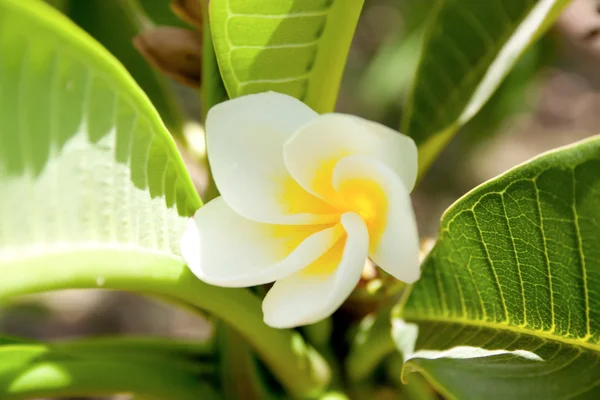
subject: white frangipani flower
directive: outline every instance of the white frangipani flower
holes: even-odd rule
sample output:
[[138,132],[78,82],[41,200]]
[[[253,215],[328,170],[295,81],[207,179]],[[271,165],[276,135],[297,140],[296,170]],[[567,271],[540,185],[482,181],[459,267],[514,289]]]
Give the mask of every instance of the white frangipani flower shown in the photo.
[[340,114],[319,115],[297,99],[279,93],[269,92],[236,98],[213,107],[208,114],[206,125],[208,155],[215,181],[222,196],[210,202],[196,212],[182,238],[181,251],[192,272],[203,281],[218,286],[245,287],[275,282],[263,302],[264,321],[272,327],[285,328],[314,323],[332,314],[350,294],[358,282],[367,257],[399,280],[410,283],[419,278],[419,250],[417,230],[409,194],[415,183],[417,171],[417,148],[410,138],[379,124],[353,116]]

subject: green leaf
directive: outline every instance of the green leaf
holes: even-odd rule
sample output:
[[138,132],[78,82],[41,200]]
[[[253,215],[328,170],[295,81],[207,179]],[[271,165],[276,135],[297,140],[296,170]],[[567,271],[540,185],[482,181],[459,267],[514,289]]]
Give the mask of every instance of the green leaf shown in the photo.
[[518,113],[532,112],[531,108],[535,106],[537,98],[532,98],[532,93],[539,93],[538,86],[541,80],[538,75],[541,70],[553,61],[553,53],[558,46],[553,37],[549,35],[544,37],[526,51],[497,89],[475,116],[461,128],[462,143],[464,144],[463,151],[467,151],[471,147],[490,139],[493,135],[499,132],[509,118]]
[[217,333],[219,345],[221,389],[225,398],[232,399],[262,400],[275,399],[275,396],[267,385],[261,373],[257,359],[254,356],[249,345],[239,333],[227,326],[220,324],[217,327]]
[[426,22],[431,10],[431,2],[419,1],[398,1],[398,11],[402,17],[402,29],[395,35],[387,39],[370,59],[360,79],[358,90],[359,95],[353,100],[358,101],[362,116],[385,123],[390,126],[399,126],[403,110],[397,109],[400,103],[403,107],[406,100],[407,94],[411,87],[418,64],[422,45]]
[[395,346],[391,336],[390,315],[390,309],[389,308],[381,310],[376,313],[369,314],[362,319],[356,328],[356,332],[352,336],[352,340],[348,354],[345,361],[346,373],[350,380],[356,382],[363,380],[371,375],[375,369],[390,353],[394,353]]
[[[52,349],[65,353],[80,355],[84,354],[96,357],[111,357],[118,356],[122,358],[130,358],[142,360],[147,358],[162,359],[180,359],[188,361],[210,361],[215,352],[215,343],[212,337],[204,341],[191,340],[146,336],[129,336],[125,337],[95,337],[76,340],[61,341],[50,343]],[[24,340],[20,338],[0,337],[0,344],[7,343],[17,343]]]
[[[123,266],[144,264],[183,265],[184,261],[179,255],[179,238],[189,217],[201,204],[173,141],[147,97],[116,59],[81,30],[49,6],[38,1],[1,0],[0,6],[0,122],[0,250],[0,270],[15,268],[33,268],[60,263],[64,265],[83,264],[90,269],[110,262]],[[103,285],[103,278],[98,276],[98,286]]]
[[36,341],[33,340],[15,336],[8,336],[3,334],[1,335],[0,336],[0,346],[15,344],[28,344]]
[[[229,99],[218,64],[212,37],[210,21],[209,20],[209,6],[208,2],[202,2],[202,38],[203,42],[202,67],[202,84],[200,92],[201,104],[201,119],[204,123],[208,112],[213,106]],[[207,202],[219,196],[219,192],[214,179],[207,157],[204,157],[204,163],[208,173],[208,180],[206,188],[203,195],[205,201]]]
[[60,13],[41,1],[0,0],[0,270],[1,274],[0,301],[21,294],[63,289],[99,287],[154,294],[205,310],[224,320],[244,336],[293,396],[304,397],[315,395],[327,385],[330,375],[328,364],[295,331],[272,329],[262,322],[261,300],[248,290],[215,287],[198,280],[188,269],[179,253],[179,239],[190,217],[202,205],[173,141],[147,97],[112,55]]
[[[584,141],[540,156],[475,189],[456,202],[443,216],[438,241],[423,264],[423,274],[398,311],[401,318],[394,321],[397,344],[411,358],[406,365],[406,371],[420,370],[450,397],[464,399],[530,399],[598,398],[600,391],[600,176],[600,135]],[[453,349],[446,357],[441,351]],[[466,360],[470,349],[474,358]]]
[[69,8],[71,0],[45,0],[48,4],[59,10],[63,12]]
[[218,62],[224,82],[230,97],[272,90],[293,96],[303,101],[318,112],[333,112],[341,78],[351,41],[364,0],[210,0],[210,23]]
[[[68,16],[112,53],[126,68],[149,97],[169,129],[176,136],[181,137],[185,116],[181,105],[170,86],[170,81],[150,65],[134,47],[132,41],[134,37],[147,27],[148,22],[140,7],[132,0],[88,0],[84,1],[71,1],[68,11]],[[168,11],[168,1],[152,1],[157,5],[163,4]]]
[[[209,109],[215,105],[224,101],[228,100],[228,95],[223,82],[219,69],[211,33],[211,27],[208,16],[209,12],[208,2],[202,2],[203,43],[202,66],[202,83],[201,92],[202,114],[202,121],[205,120]],[[211,180],[210,184],[215,192],[211,194],[207,192],[211,198],[218,196],[218,192],[214,183],[210,175]]]
[[43,344],[16,344],[0,346],[0,397],[7,400],[50,396],[55,397],[101,395],[108,395],[126,392],[141,395],[148,399],[192,400],[201,398],[206,399],[217,398],[213,390],[195,371],[193,364],[185,365],[174,358],[169,359],[162,357],[156,358],[148,357],[143,360],[136,360],[130,357],[121,357],[117,354],[103,355],[77,354],[63,353]]
[[407,113],[403,126],[403,132],[411,136],[419,147],[420,175],[428,168],[437,155],[458,129],[474,116],[497,88],[519,58],[531,44],[547,30],[570,0],[439,0],[430,20],[419,65],[407,106]]
[[[190,25],[186,23],[174,14],[170,6],[172,0],[127,0],[131,3],[133,2],[139,4],[138,7],[142,8],[147,16],[154,24],[159,25],[173,26],[182,28],[193,29]],[[204,0],[195,0],[199,2]]]

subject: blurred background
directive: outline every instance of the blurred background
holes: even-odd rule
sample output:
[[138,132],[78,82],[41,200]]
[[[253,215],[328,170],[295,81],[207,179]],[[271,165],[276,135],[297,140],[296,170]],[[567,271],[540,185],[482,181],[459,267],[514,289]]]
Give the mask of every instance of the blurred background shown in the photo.
[[[419,185],[412,196],[422,237],[435,237],[441,215],[450,204],[475,186],[540,153],[600,133],[600,0],[574,0],[551,31],[528,51],[481,112],[456,135]],[[418,61],[424,21],[431,7],[430,0],[366,0],[349,56],[338,102],[337,110],[379,121],[396,129],[400,126],[405,99]],[[54,339],[105,334],[145,334],[200,338],[211,336],[210,324],[160,302],[124,293],[88,290],[64,292],[33,296],[0,308],[0,333],[39,339]],[[186,122],[183,126],[172,125],[198,144],[182,150],[199,191],[206,190],[206,166],[195,161],[194,153],[203,151],[197,122],[200,117],[200,100],[196,90],[176,82],[152,70],[132,44],[134,35],[155,25],[169,25],[192,30],[169,10],[168,0],[47,0],[101,42],[122,61],[147,92],[165,90],[174,94],[157,107],[177,109]],[[173,115],[163,115],[168,125]]]

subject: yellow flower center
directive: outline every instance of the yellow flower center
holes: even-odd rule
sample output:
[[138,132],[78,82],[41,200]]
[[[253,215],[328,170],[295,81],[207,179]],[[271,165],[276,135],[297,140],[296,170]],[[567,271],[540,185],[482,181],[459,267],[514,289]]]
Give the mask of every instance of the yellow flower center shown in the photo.
[[[309,194],[292,178],[287,182],[282,182],[286,189],[281,200],[286,204],[290,212],[308,208],[316,211],[321,214],[338,215],[348,212],[353,212],[361,216],[365,223],[369,232],[369,245],[371,249],[376,247],[385,229],[388,209],[388,199],[380,184],[373,180],[364,177],[347,179],[343,181],[336,190],[333,185],[333,172],[336,165],[343,156],[339,156],[323,163],[319,169],[312,183],[312,187],[324,200],[319,199]],[[303,273],[314,276],[327,276],[334,272],[340,262],[346,242],[346,237],[344,233],[330,249],[325,252],[317,259],[302,270]],[[279,226],[274,233],[278,237],[291,237],[285,248],[287,253],[301,243],[300,238],[335,224],[333,221],[332,224],[300,226]],[[293,235],[289,230],[295,231]]]
[[338,197],[344,211],[351,211],[360,215],[365,222],[369,231],[370,241],[370,247],[375,246],[378,242],[385,227],[388,204],[387,197],[379,184],[371,180],[363,179],[352,179],[344,182],[339,186]]
[[344,236],[337,241],[333,246],[314,261],[302,270],[302,273],[314,276],[327,276],[334,272],[338,266],[342,258],[343,253],[346,240]]
[[342,157],[338,157],[324,163],[319,169],[313,182],[313,186],[317,192],[341,213],[346,212],[354,212],[360,215],[366,223],[369,230],[370,240],[370,248],[376,246],[385,227],[388,205],[387,196],[379,184],[373,180],[365,179],[353,179],[347,180],[342,183],[337,191],[334,188],[332,183],[333,171],[337,163]]

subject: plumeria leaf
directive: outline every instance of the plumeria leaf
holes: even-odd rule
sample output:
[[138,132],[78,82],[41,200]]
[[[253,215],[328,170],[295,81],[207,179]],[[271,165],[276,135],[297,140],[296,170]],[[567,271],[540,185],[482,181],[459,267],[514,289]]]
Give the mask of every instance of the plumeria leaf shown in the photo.
[[167,358],[146,353],[146,358],[137,359],[128,354],[123,357],[116,353],[101,354],[87,353],[70,353],[55,349],[52,345],[38,344],[10,344],[0,346],[0,398],[5,399],[15,399],[45,397],[65,397],[97,395],[109,395],[126,392],[149,398],[166,398],[176,400],[210,399],[217,398],[211,386],[204,382],[196,364],[175,357]]
[[546,399],[597,398],[600,394],[600,208],[600,136],[542,155],[475,189],[454,204],[443,216],[438,241],[424,262],[421,280],[414,285],[394,321],[396,341],[408,359],[404,372],[421,371],[451,398],[470,399],[509,399],[542,398]]
[[[119,59],[149,97],[172,134],[180,136],[182,132],[185,116],[181,105],[173,92],[165,75],[154,69],[150,64],[135,48],[132,41],[136,35],[149,28],[147,18],[140,7],[136,7],[134,1],[94,0],[71,1],[65,11],[70,18],[98,41],[115,56]],[[157,5],[164,3],[164,7],[168,12],[168,1],[154,1]],[[178,20],[173,16],[173,20]]]
[[[80,29],[49,6],[39,1],[1,0],[0,8],[0,123],[0,269],[34,268],[38,266],[84,264],[90,266],[111,263],[125,266],[147,264],[184,265],[179,253],[179,239],[188,218],[201,204],[173,141],[149,100],[122,66],[105,50]],[[102,286],[102,276],[97,283]]]
[[[82,339],[57,341],[48,345],[54,350],[75,355],[84,355],[102,358],[112,358],[117,357],[140,361],[146,359],[169,359],[173,360],[180,359],[191,364],[200,361],[211,361],[215,351],[214,336],[203,341],[146,336],[109,337],[94,337]],[[20,338],[8,338],[0,337],[0,344],[4,340],[7,344],[15,343],[19,340],[25,341]],[[199,362],[197,367],[203,367]]]
[[43,0],[47,3],[62,12],[66,11],[70,5],[71,0]]
[[[208,13],[208,2],[202,2],[201,5],[203,51],[202,56],[202,73],[201,102],[202,108],[201,113],[202,120],[204,121],[209,110],[215,105],[228,99],[228,95],[219,69],[212,37]],[[213,180],[209,185],[205,195],[207,201],[219,194]],[[179,0],[178,3],[186,3],[186,0]],[[194,0],[187,0],[189,2]]]
[[402,131],[412,137],[419,147],[420,174],[424,172],[456,131],[477,113],[497,88],[519,58],[531,44],[547,30],[570,0],[439,0],[425,36],[422,55],[407,106],[407,112]]
[[175,13],[175,8],[178,7],[181,11],[185,11],[185,6],[188,6],[188,3],[194,3],[200,6],[201,2],[200,0],[135,0],[155,25],[164,25],[182,28],[191,28],[194,24],[189,23]]
[[317,112],[331,112],[334,107],[342,74],[350,44],[364,0],[210,0],[210,22],[217,58],[226,88],[231,97],[272,90],[291,95],[303,101]]
[[[247,290],[226,290],[202,283],[189,272],[180,253],[180,240],[189,220],[201,203],[172,139],[149,100],[113,56],[60,13],[40,1],[0,0],[0,272],[0,301],[22,293],[73,288],[102,287],[156,294],[190,304],[220,317],[240,332],[290,393],[298,397],[316,393],[329,382],[329,370],[325,361],[294,332],[272,329],[261,323],[260,300]],[[145,377],[155,383],[162,379],[158,378]],[[34,395],[22,395],[15,398],[39,397]]]

